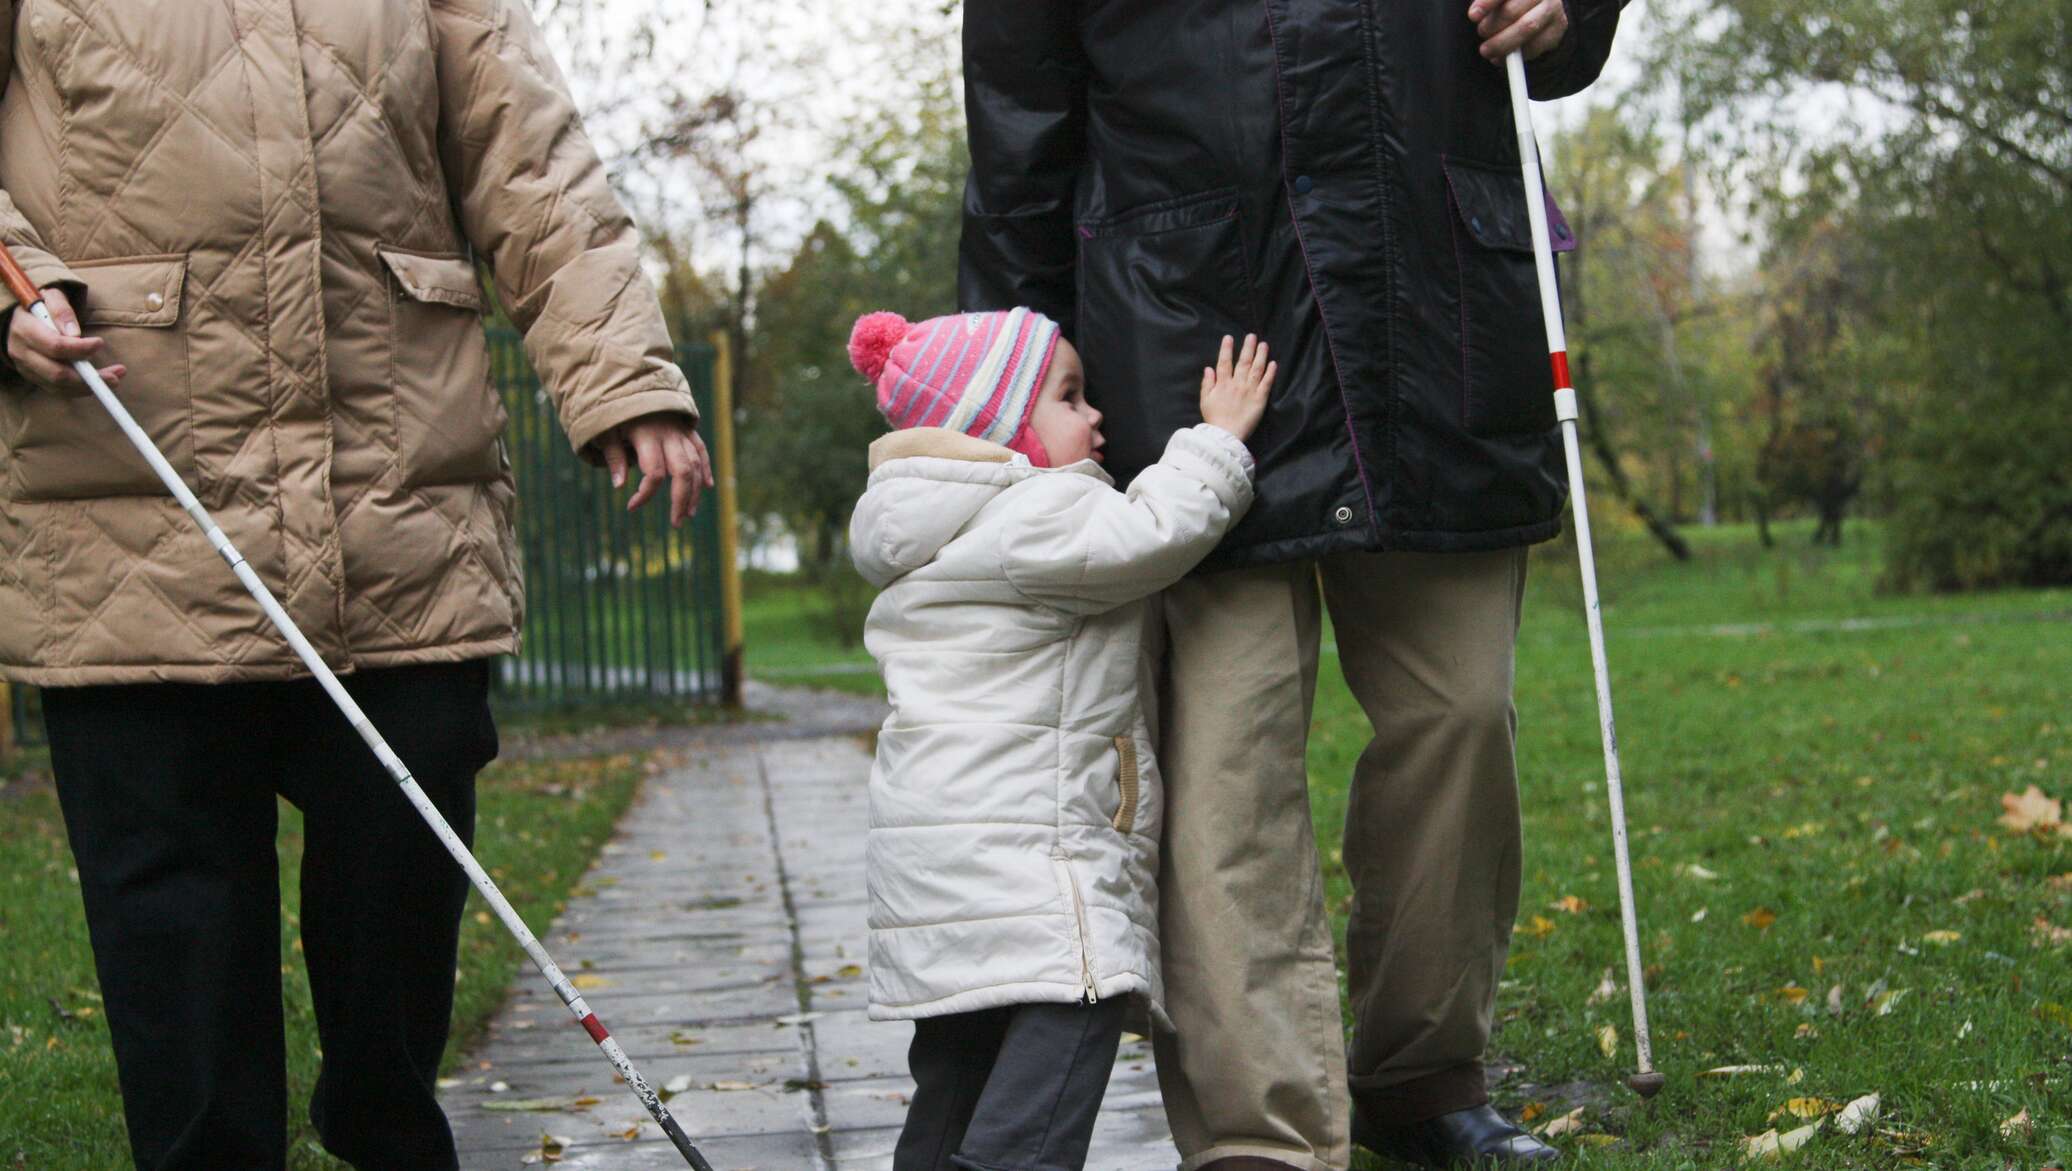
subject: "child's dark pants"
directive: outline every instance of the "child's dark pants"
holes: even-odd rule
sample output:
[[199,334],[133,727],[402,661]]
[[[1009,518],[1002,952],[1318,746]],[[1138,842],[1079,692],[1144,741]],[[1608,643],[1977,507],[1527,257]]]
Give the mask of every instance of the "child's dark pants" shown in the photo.
[[918,1020],[908,1062],[917,1086],[895,1156],[894,1171],[1077,1171],[1084,1166],[1091,1134],[1118,1050],[1126,1001],[1118,998],[1093,1004],[1029,1004]]

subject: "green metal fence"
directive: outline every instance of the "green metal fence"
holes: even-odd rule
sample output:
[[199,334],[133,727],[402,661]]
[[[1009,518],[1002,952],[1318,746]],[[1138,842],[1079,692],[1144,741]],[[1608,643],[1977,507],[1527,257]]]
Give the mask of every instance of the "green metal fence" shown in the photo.
[[[710,492],[696,517],[679,530],[669,529],[664,499],[630,515],[604,473],[572,456],[554,407],[526,360],[517,334],[507,328],[490,328],[491,355],[510,419],[505,438],[519,487],[518,525],[528,603],[524,650],[501,664],[499,687],[511,697],[550,703],[643,697],[712,701],[720,699],[724,632],[718,510]],[[713,402],[714,349],[706,345],[680,345],[677,356],[701,405]]]
[[[493,369],[510,419],[504,438],[519,484],[518,526],[528,604],[523,652],[499,662],[498,689],[508,702],[543,705],[636,698],[720,702],[724,648],[719,510],[711,492],[695,519],[673,532],[667,524],[666,496],[631,516],[603,473],[572,455],[552,401],[533,373],[516,332],[501,325],[488,330]],[[710,421],[716,353],[709,344],[679,345],[677,357]],[[18,740],[26,746],[42,743],[39,699],[32,688],[13,687],[10,696]]]

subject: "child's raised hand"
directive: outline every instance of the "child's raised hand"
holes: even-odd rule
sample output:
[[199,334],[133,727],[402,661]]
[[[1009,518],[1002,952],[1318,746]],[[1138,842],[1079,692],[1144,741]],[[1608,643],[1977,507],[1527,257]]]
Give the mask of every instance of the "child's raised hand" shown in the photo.
[[1277,363],[1268,362],[1268,346],[1254,335],[1248,335],[1233,362],[1234,339],[1228,335],[1223,338],[1217,365],[1204,371],[1200,402],[1203,420],[1222,428],[1242,441],[1249,438],[1262,418],[1277,371]]

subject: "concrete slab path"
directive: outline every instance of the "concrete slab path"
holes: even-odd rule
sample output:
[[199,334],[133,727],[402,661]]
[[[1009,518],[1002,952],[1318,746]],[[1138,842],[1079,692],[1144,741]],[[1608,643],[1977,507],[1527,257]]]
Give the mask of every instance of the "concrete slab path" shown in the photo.
[[[650,779],[563,914],[543,936],[647,1078],[673,1091],[668,1104],[718,1171],[872,1171],[886,1169],[911,1088],[904,1057],[911,1027],[865,1019],[863,841],[869,754],[855,731],[876,726],[876,704],[763,694],[756,697],[796,710],[791,720],[684,743],[682,765]],[[442,1093],[468,1171],[552,1166],[627,1171],[680,1167],[682,1162],[543,982],[527,966],[483,1043]],[[1122,1050],[1088,1165],[1091,1171],[1165,1171],[1177,1163],[1158,1098],[1148,1043],[1133,1042]]]

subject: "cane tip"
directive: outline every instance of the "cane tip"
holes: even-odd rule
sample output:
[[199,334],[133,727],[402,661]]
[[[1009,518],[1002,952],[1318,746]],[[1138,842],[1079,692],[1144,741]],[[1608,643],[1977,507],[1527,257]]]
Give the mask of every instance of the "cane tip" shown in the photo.
[[1666,1083],[1666,1077],[1661,1072],[1636,1073],[1626,1079],[1627,1086],[1644,1099],[1652,1099],[1662,1090]]

